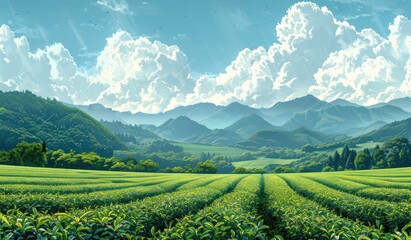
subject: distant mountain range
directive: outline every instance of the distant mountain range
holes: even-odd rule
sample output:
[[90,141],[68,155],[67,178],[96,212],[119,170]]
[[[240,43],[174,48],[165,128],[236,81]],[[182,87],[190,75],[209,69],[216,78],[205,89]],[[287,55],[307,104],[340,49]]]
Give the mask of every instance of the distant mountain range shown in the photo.
[[[127,124],[142,124],[147,129],[153,131],[159,126],[172,119],[184,116],[209,129],[224,129],[235,133],[245,139],[260,130],[282,130],[291,131],[301,127],[328,134],[343,134],[349,136],[358,136],[368,131],[374,130],[386,123],[403,120],[411,116],[411,98],[396,99],[389,102],[366,107],[341,99],[337,99],[331,102],[322,101],[311,95],[307,95],[293,100],[277,103],[269,108],[254,108],[235,102],[225,106],[220,106],[210,103],[200,103],[192,105],[179,107],[163,113],[154,114],[122,112],[114,111],[99,104],[94,104],[87,106],[76,106],[99,120],[112,121],[120,121]],[[159,132],[167,131],[163,129]]]
[[385,141],[393,137],[398,136],[402,136],[406,137],[411,140],[411,118],[401,121],[397,121],[386,125],[380,128],[370,132],[362,135],[352,140],[353,141],[357,143],[368,142],[372,141],[376,142],[380,142]]
[[389,105],[395,106],[403,109],[404,111],[411,112],[411,99],[410,97],[406,97],[404,98],[400,98],[392,100],[386,103],[381,103],[371,106],[372,107],[379,107]]
[[374,123],[378,122],[391,122],[405,119],[411,116],[411,114],[398,107],[387,105],[381,107],[373,108],[359,107],[351,106],[331,105],[318,110],[309,110],[302,113],[297,113],[283,125],[283,128],[287,130],[293,130],[302,127],[329,134],[343,134],[351,136],[359,135],[353,130],[372,126],[379,127]]
[[280,128],[274,126],[255,113],[254,113],[250,115],[242,118],[226,128],[224,129],[230,131],[231,131],[239,135],[244,138],[247,138],[259,131],[275,130]]
[[334,135],[329,135],[317,132],[304,128],[300,128],[293,131],[262,131],[258,132],[245,141],[238,143],[238,145],[248,147],[252,146],[255,147],[259,147],[266,146],[273,147],[296,148],[300,148],[306,144],[317,145],[323,143],[339,141],[345,137]]
[[[299,148],[306,144],[318,145],[317,144],[340,141],[366,142],[371,141],[383,141],[391,137],[399,135],[411,138],[411,113],[406,111],[411,104],[411,98],[396,99],[388,103],[365,107],[340,99],[329,102],[322,101],[311,95],[285,102],[281,102],[268,109],[256,109],[236,102],[222,107],[207,102],[178,108],[159,114],[151,114],[123,112],[114,111],[99,104],[94,104],[77,108],[69,107],[57,101],[40,98],[29,92],[0,92],[0,145],[4,149],[10,149],[23,140],[31,142],[45,140],[50,148],[55,149],[61,148],[67,151],[73,149],[79,152],[94,151],[107,156],[114,150],[127,148],[120,140],[138,142],[162,138],[167,140],[179,142],[224,145],[235,145],[251,147],[276,147]],[[275,125],[274,122],[285,122],[281,125]],[[88,111],[89,115],[78,108]],[[219,127],[214,130],[209,126]],[[93,119],[90,114],[100,121]]]
[[150,130],[157,134],[161,137],[165,139],[178,142],[193,143],[213,144],[224,145],[228,145],[236,143],[245,139],[234,132],[226,130],[220,129],[212,130],[184,116],[181,116],[175,119],[170,119],[163,124],[158,127],[150,126]]

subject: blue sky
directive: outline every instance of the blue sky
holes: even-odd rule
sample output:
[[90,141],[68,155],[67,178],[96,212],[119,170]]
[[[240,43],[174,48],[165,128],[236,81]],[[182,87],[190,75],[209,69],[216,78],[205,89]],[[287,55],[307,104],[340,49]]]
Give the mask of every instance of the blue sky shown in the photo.
[[[0,4],[0,23],[9,25],[16,33],[26,35],[30,41],[32,49],[41,48],[55,42],[60,42],[69,50],[80,66],[87,64],[92,66],[99,51],[103,50],[107,38],[119,29],[129,32],[133,37],[146,36],[153,40],[158,40],[168,45],[177,44],[189,58],[192,71],[201,73],[206,72],[215,74],[220,72],[237,56],[238,52],[245,48],[255,49],[259,46],[269,47],[276,40],[275,27],[286,13],[287,9],[297,1],[288,1],[284,0],[270,1],[257,0],[251,1],[238,0],[176,1],[153,0],[141,1],[116,1],[120,6],[125,3],[126,9],[121,8],[115,9],[114,1],[107,1],[107,7],[103,2],[78,0],[66,1],[43,0],[39,1],[23,0],[2,0]],[[411,2],[406,0],[329,0],[327,1],[312,1],[321,6],[327,6],[339,20],[347,20],[358,29],[372,28],[385,37],[388,33],[388,24],[399,14],[410,17]]]
[[360,104],[369,105],[411,95],[411,2],[407,0],[322,0],[307,2],[278,0],[274,1],[261,0],[247,1],[241,0],[173,1],[155,0],[137,1],[115,0],[82,0],[60,1],[2,0],[0,4],[0,91],[29,90],[39,95],[75,104],[101,103],[118,111],[145,112],[155,113],[168,110],[177,106],[193,104],[199,102],[210,102],[221,105],[238,102],[255,107],[269,107],[279,101],[284,101],[310,94],[327,101],[340,98]]

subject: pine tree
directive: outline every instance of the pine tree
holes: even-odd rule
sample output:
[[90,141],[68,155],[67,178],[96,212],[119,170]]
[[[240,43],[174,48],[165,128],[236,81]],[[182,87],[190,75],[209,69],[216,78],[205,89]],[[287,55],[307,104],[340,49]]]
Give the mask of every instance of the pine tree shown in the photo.
[[327,166],[332,167],[333,165],[333,159],[331,155],[329,155],[328,158]]
[[46,153],[47,152],[47,148],[46,143],[43,139],[41,152]]
[[341,163],[346,163],[348,159],[350,152],[350,151],[347,145],[345,145],[342,151],[341,158]]
[[345,165],[345,169],[353,169],[351,170],[355,169],[355,166],[354,161],[356,157],[356,152],[355,150],[351,150],[348,158]]
[[341,163],[341,159],[340,155],[337,150],[334,152],[333,159],[333,164],[332,166],[336,171],[341,164],[339,163]]

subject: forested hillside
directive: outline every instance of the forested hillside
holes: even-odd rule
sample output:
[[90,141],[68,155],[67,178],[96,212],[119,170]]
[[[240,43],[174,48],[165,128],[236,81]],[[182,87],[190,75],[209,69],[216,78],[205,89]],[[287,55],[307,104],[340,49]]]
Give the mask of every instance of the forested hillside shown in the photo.
[[126,147],[117,137],[99,122],[84,112],[76,108],[68,107],[56,100],[44,99],[27,91],[25,92],[0,92],[0,137],[0,149],[7,150],[14,148],[19,143],[23,141],[32,142],[40,142],[45,141],[49,149],[61,149],[65,151],[73,150],[77,152],[95,152],[102,156],[111,156],[114,149],[125,149]]
[[395,136],[402,136],[411,139],[411,118],[401,121],[397,121],[386,125],[378,129],[358,137],[353,140],[355,142],[379,141],[384,141]]

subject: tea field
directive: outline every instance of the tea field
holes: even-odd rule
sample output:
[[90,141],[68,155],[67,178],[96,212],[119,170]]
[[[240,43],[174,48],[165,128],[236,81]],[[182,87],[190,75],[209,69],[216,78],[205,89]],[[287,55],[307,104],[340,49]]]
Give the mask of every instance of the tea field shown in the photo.
[[0,165],[0,239],[409,239],[411,216],[411,168],[396,169],[304,174],[218,175],[111,172],[4,166]]

